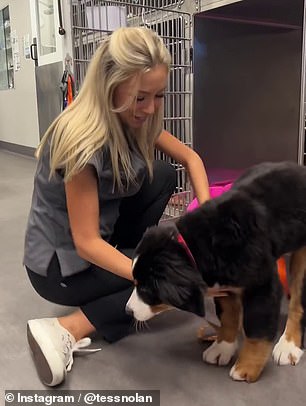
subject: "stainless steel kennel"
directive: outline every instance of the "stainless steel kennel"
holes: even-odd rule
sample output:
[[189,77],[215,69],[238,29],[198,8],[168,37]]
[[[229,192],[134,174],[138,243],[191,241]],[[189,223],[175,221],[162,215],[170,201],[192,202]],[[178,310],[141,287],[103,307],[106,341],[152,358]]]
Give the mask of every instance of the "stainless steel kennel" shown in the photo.
[[[165,128],[186,144],[191,146],[202,156],[211,183],[234,179],[246,168],[259,162],[290,160],[305,164],[305,23],[305,0],[115,0],[111,1],[93,0],[70,0],[71,9],[74,68],[77,87],[82,83],[88,62],[102,38],[119,26],[146,26],[158,32],[171,52],[173,60],[165,103]],[[164,218],[175,218],[183,213],[192,197],[189,183],[184,168],[172,161],[176,167],[178,187],[166,210]]]
[[[182,10],[184,0],[115,0],[111,1],[93,0],[71,0],[73,55],[76,86],[77,90],[82,83],[89,61],[102,39],[109,34],[116,28],[122,26],[144,26],[156,31],[163,39],[172,56],[172,63],[168,86],[165,100],[164,125],[166,129],[187,145],[192,145],[192,57],[191,50],[192,46],[191,13]],[[183,213],[191,198],[190,187],[184,168],[175,162],[171,162],[177,169],[177,189],[168,206],[164,215],[164,219],[176,217]],[[158,152],[156,158],[169,159]]]

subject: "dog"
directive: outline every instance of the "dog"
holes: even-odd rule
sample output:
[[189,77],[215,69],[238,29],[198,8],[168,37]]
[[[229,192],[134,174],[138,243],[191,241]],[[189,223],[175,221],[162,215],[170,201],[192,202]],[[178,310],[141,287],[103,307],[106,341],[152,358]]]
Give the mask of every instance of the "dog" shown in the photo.
[[[306,289],[306,168],[291,162],[263,163],[246,170],[234,183],[231,189],[219,197],[208,201],[195,210],[184,215],[172,226],[156,226],[148,229],[136,249],[132,264],[135,287],[125,309],[137,319],[144,321],[169,308],[177,308],[205,317],[203,295],[211,288],[219,286],[228,290],[227,296],[215,298],[217,314],[220,320],[216,341],[203,352],[203,360],[211,364],[227,365],[237,352],[240,328],[244,330],[244,338],[235,363],[229,373],[234,380],[253,382],[258,380],[272,352],[275,362],[281,365],[297,365],[303,354],[302,347],[305,323]],[[276,266],[277,259],[286,253],[291,253],[290,268],[290,298],[287,322],[284,332],[272,351],[274,341],[278,332],[281,299],[283,294]]]

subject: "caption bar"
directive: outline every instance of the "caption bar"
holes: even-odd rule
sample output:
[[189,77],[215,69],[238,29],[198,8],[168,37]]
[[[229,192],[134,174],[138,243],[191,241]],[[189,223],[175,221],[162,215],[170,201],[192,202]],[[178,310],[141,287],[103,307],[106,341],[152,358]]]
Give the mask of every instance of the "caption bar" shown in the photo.
[[156,390],[149,391],[143,390],[118,390],[114,391],[108,390],[99,391],[69,390],[40,390],[36,391],[26,390],[5,390],[5,406],[21,406],[33,404],[34,405],[48,406],[77,405],[83,406],[90,405],[101,405],[152,406],[160,406],[160,391]]

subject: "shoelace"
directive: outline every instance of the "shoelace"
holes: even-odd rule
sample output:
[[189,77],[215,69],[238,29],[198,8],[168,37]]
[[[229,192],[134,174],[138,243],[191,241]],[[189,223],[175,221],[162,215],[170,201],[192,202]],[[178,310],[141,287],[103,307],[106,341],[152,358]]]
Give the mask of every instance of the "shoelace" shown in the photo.
[[84,347],[88,347],[91,343],[91,339],[88,337],[86,337],[72,344],[71,340],[69,339],[67,343],[67,354],[69,354],[69,357],[66,366],[67,373],[71,370],[73,363],[73,354],[76,353],[83,353],[85,354],[97,352],[101,350],[103,348],[91,349],[84,349]]

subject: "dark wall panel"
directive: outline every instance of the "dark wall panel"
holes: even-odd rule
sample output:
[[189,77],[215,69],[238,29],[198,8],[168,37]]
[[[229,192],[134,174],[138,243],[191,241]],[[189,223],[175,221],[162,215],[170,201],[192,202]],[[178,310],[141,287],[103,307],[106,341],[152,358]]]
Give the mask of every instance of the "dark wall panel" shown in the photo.
[[[298,25],[291,25],[268,21],[262,18],[257,21],[251,13],[246,19],[245,3],[243,13],[238,14],[239,6],[246,2],[254,6],[255,1],[246,1],[234,5],[235,10],[225,16],[219,13],[229,7],[220,8],[218,12],[201,13],[195,17],[194,72],[194,146],[203,158],[209,171],[222,168],[233,169],[242,169],[261,161],[298,160],[300,116],[302,44],[303,29]],[[291,13],[290,22],[294,22],[293,13]],[[262,2],[257,0],[258,5]],[[239,18],[234,17],[239,14]]]

